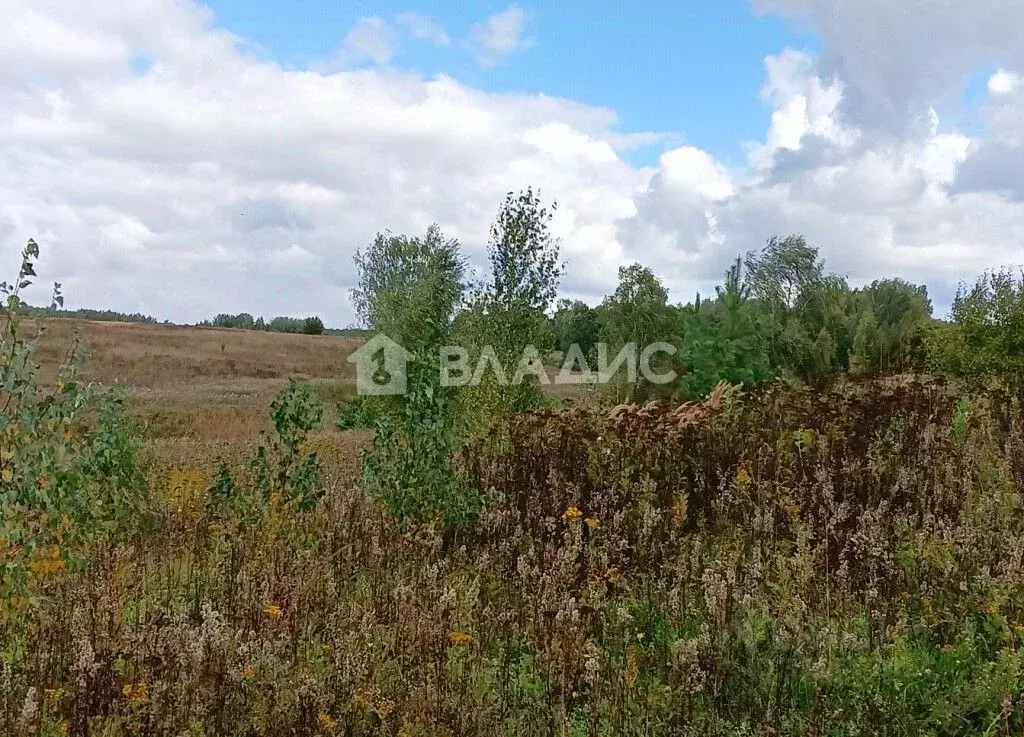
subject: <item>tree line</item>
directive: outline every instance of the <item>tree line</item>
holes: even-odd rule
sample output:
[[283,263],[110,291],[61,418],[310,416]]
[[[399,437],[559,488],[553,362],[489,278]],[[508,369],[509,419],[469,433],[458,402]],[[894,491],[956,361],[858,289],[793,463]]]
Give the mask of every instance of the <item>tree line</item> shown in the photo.
[[[553,401],[543,392],[535,364],[558,362],[558,352],[574,354],[589,363],[632,342],[640,347],[663,342],[677,349],[657,354],[656,374],[676,373],[679,380],[655,385],[637,372],[602,387],[613,399],[640,402],[656,396],[702,399],[721,381],[749,386],[772,381],[817,388],[837,377],[925,371],[971,380],[1017,382],[1024,374],[1024,277],[1007,269],[989,272],[957,291],[949,320],[936,320],[926,287],[893,277],[852,288],[845,276],[829,271],[819,249],[801,236],[770,237],[762,248],[736,257],[713,292],[681,304],[671,303],[666,285],[650,267],[636,263],[619,268],[617,287],[596,306],[557,298],[564,265],[550,225],[557,205],[546,205],[536,190],[508,193],[489,232],[488,267],[481,274],[471,271],[459,242],[432,224],[422,236],[382,233],[355,254],[356,285],[351,298],[363,326],[400,342],[414,357],[407,365],[407,392],[401,397],[359,397],[343,408],[344,426],[373,426],[374,442],[365,459],[369,487],[396,518],[409,523],[434,519],[455,527],[478,514],[484,499],[452,461],[454,450],[478,442],[500,442],[503,417]],[[496,372],[483,372],[457,390],[442,380],[442,348],[456,346],[466,365],[527,369],[526,381],[500,382]]]
[[[683,379],[669,391],[688,397],[703,397],[719,382],[754,384],[779,380],[817,387],[842,374],[858,377],[899,372],[926,371],[964,378],[993,376],[1009,380],[1024,375],[1024,276],[1005,268],[985,273],[972,285],[962,285],[956,294],[949,320],[935,319],[927,287],[895,277],[879,279],[863,287],[851,287],[845,276],[829,271],[819,249],[800,235],[769,238],[762,249],[736,257],[712,295],[698,295],[690,302],[672,305],[666,285],[650,267],[636,263],[619,268],[617,288],[594,307],[580,300],[556,300],[564,266],[549,225],[556,206],[546,206],[533,188],[507,196],[491,229],[488,274],[473,279],[458,242],[432,224],[424,236],[381,234],[355,257],[358,284],[352,295],[358,317],[368,329],[385,333],[416,353],[449,342],[480,351],[491,345],[500,361],[515,361],[529,344],[545,352],[566,351],[576,344],[590,360],[599,342],[615,348],[631,343],[667,342],[679,348],[671,359]],[[473,396],[469,401],[494,400],[512,410],[536,402],[538,394],[529,388],[491,389],[502,398]],[[637,381],[619,388],[636,400],[666,390]]]
[[321,335],[325,333],[325,327],[321,318],[317,316],[298,318],[283,316],[275,317],[268,321],[261,317],[255,317],[249,313],[244,312],[235,315],[227,313],[221,313],[210,320],[204,321],[199,325],[204,326],[296,334]]

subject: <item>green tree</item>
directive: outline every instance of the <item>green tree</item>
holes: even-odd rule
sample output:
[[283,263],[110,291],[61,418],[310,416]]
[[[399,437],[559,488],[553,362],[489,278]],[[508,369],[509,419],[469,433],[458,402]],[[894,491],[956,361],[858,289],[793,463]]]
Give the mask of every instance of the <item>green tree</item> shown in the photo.
[[995,377],[1018,383],[1024,375],[1024,273],[1014,274],[1009,268],[985,273],[971,289],[961,285],[954,299],[950,322],[932,330],[927,339],[927,351],[930,364],[938,371],[960,377]]
[[440,385],[439,348],[449,340],[458,308],[464,300],[465,266],[457,240],[445,237],[437,225],[431,225],[422,239],[401,235],[379,234],[369,248],[356,253],[357,286],[352,295],[357,315],[366,326],[397,341],[414,355],[407,366],[408,392],[401,398],[363,397],[372,403],[360,402],[360,413],[374,418],[374,442],[365,459],[366,479],[375,497],[387,507],[399,525],[423,522],[457,525],[467,520],[478,509],[477,497],[451,465],[451,454],[461,433],[457,429],[450,390]]
[[305,319],[302,324],[301,331],[303,334],[310,335],[322,335],[325,329],[324,324],[319,316],[312,316]]
[[446,237],[435,223],[430,226],[423,238],[380,233],[367,248],[355,253],[357,284],[351,295],[357,316],[366,327],[385,334],[413,352],[440,345],[449,333],[456,310],[463,300],[465,285],[465,263],[457,240]]
[[[488,255],[491,269],[488,277],[472,299],[469,310],[459,319],[459,343],[467,349],[474,365],[486,349],[491,349],[511,378],[526,349],[531,346],[540,353],[554,349],[555,338],[547,312],[553,304],[564,268],[559,255],[560,245],[551,231],[551,221],[557,205],[545,208],[538,192],[529,189],[507,195],[491,228]],[[487,373],[480,384],[463,393],[463,411],[476,430],[485,430],[496,416],[537,406],[543,399],[536,377],[526,376],[522,382],[503,386],[492,373]]]
[[751,293],[770,317],[769,332],[770,337],[769,352],[775,373],[813,384],[819,384],[838,372],[846,370],[853,338],[849,318],[853,309],[850,290],[844,278],[833,274],[826,275],[818,249],[808,244],[803,236],[793,235],[783,239],[772,237],[761,251],[749,253],[746,258],[746,281]]
[[601,323],[597,311],[581,300],[559,300],[553,320],[557,349],[564,352],[572,345],[578,345],[585,356],[591,356],[600,338]]
[[[598,311],[601,325],[601,340],[608,344],[610,354],[630,343],[634,343],[640,352],[653,343],[663,342],[675,345],[677,341],[673,309],[668,305],[668,291],[650,268],[635,263],[628,266],[620,267],[618,273],[619,282],[615,292],[604,300]],[[635,400],[640,400],[654,388],[638,372],[632,385],[625,388]],[[651,366],[660,372],[672,362],[672,358],[659,352]]]
[[750,286],[742,281],[742,260],[738,258],[726,272],[724,284],[716,289],[718,299],[702,303],[698,295],[695,305],[682,309],[683,331],[681,357],[687,369],[682,381],[684,391],[687,396],[697,398],[707,396],[720,381],[734,383],[755,384],[767,381],[773,377],[768,349],[770,318],[760,304],[750,298]]
[[882,373],[917,369],[923,365],[925,356],[925,338],[931,324],[932,305],[926,287],[912,284],[897,278],[876,281],[855,294],[858,302],[852,350],[849,362],[851,372],[857,374]]
[[824,277],[824,265],[817,248],[808,244],[803,236],[792,235],[782,239],[772,236],[761,251],[748,253],[745,260],[747,284],[753,297],[762,301],[777,310],[789,310],[795,307],[801,294],[820,283]]
[[285,316],[276,316],[268,323],[268,330],[272,332],[291,333],[301,333],[302,321],[296,318]]
[[508,193],[491,228],[488,255],[491,267],[491,280],[487,289],[488,305],[506,310],[523,309],[544,312],[553,304],[564,268],[559,255],[559,243],[550,230],[551,221],[557,208],[557,202],[549,208],[543,206],[539,193],[529,187],[517,193]]

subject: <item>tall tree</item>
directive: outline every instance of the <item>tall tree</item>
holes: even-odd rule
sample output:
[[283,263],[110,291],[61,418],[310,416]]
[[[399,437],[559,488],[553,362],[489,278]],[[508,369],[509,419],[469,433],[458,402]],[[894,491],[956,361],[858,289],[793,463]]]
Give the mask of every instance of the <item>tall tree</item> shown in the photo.
[[716,288],[717,299],[709,302],[701,302],[699,295],[694,305],[682,309],[683,333],[681,357],[687,369],[682,381],[685,394],[691,397],[704,397],[720,382],[755,384],[767,381],[773,377],[768,350],[770,318],[759,303],[750,298],[750,286],[742,281],[742,260],[738,258],[726,272],[724,284]]
[[559,243],[550,230],[551,221],[557,208],[556,202],[549,209],[543,205],[539,193],[529,187],[517,193],[508,193],[491,228],[488,253],[492,271],[489,298],[493,305],[505,309],[515,308],[545,311],[553,304],[564,268],[559,256]]
[[437,347],[449,332],[457,308],[462,302],[465,284],[465,263],[457,240],[446,237],[435,223],[429,227],[424,237],[413,237],[380,233],[367,248],[356,252],[357,284],[351,295],[357,316],[364,325],[401,343],[410,351]]
[[857,293],[858,313],[849,370],[858,374],[906,371],[922,367],[925,358],[924,342],[931,323],[932,306],[926,287],[912,284],[897,278],[876,281]]
[[[620,267],[618,273],[619,282],[615,292],[604,300],[598,311],[601,324],[601,339],[614,351],[629,343],[635,343],[640,351],[653,343],[664,342],[675,345],[677,336],[673,318],[673,310],[668,304],[668,291],[651,269],[638,263]],[[628,388],[634,399],[642,399],[652,389],[638,372],[634,384]],[[670,358],[660,353],[656,358],[659,363],[666,364],[670,362]]]
[[772,236],[760,252],[749,252],[746,257],[746,279],[753,297],[762,300],[776,308],[791,309],[795,307],[801,294],[820,283],[824,275],[824,265],[817,248],[808,244],[803,236],[792,235],[782,239]]
[[746,260],[746,281],[752,295],[771,316],[770,331],[770,352],[772,364],[777,372],[810,383],[820,383],[836,372],[844,369],[850,342],[845,326],[845,317],[849,307],[849,287],[842,277],[825,274],[823,261],[817,248],[808,244],[803,236],[792,235],[782,239],[771,237],[761,251],[748,253]]
[[[554,348],[554,334],[547,312],[554,301],[564,268],[559,256],[560,244],[551,231],[551,222],[557,205],[544,206],[539,193],[531,187],[517,193],[510,192],[502,203],[490,232],[488,251],[491,273],[471,302],[470,309],[460,317],[458,329],[459,341],[468,352],[474,366],[485,351],[491,351],[512,377],[524,353],[531,346],[539,352]],[[479,431],[488,427],[494,418],[505,413],[531,408],[543,401],[536,374],[527,375],[522,382],[504,386],[493,373],[487,373],[481,384],[460,395],[463,411],[472,426]]]
[[584,356],[590,356],[600,338],[601,323],[597,311],[586,303],[582,301],[559,300],[553,320],[557,347],[561,351],[565,352],[573,345],[578,345]]

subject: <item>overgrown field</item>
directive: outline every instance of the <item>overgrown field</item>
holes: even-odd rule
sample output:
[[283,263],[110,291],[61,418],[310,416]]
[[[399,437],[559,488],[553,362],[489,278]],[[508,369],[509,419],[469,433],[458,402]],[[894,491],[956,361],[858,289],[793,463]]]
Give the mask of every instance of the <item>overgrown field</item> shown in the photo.
[[[146,325],[88,324],[89,363],[64,320],[40,337],[17,296],[33,275],[39,247],[30,240],[0,316],[0,735],[218,736],[353,735],[1012,735],[1024,733],[1024,437],[1020,389],[1024,279],[998,271],[957,295],[951,322],[932,322],[925,289],[894,280],[852,292],[801,238],[771,239],[763,252],[735,262],[716,298],[669,309],[666,289],[640,265],[620,269],[620,288],[597,309],[578,304],[549,315],[563,268],[547,225],[552,215],[531,190],[508,196],[490,233],[491,280],[471,289],[459,245],[433,225],[422,239],[381,234],[356,260],[355,312],[375,331],[400,340],[408,351],[406,392],[400,396],[351,398],[350,339]],[[682,337],[680,355],[664,352],[658,369],[678,371],[675,385],[628,377],[581,398],[543,390],[543,361],[558,344],[583,360],[609,345],[653,344]],[[536,380],[503,382],[496,373],[457,390],[440,379],[445,345],[507,364],[537,358]]]
[[129,393],[131,415],[146,425],[144,453],[159,468],[165,482],[175,469],[207,474],[219,455],[244,460],[267,425],[269,405],[289,377],[296,377],[314,385],[327,411],[323,431],[315,433],[318,444],[331,449],[326,458],[340,462],[339,473],[358,469],[358,441],[332,431],[337,405],[354,393],[354,371],[346,359],[362,340],[342,337],[296,335],[200,327],[56,319],[26,320],[26,328],[45,327],[37,355],[43,384],[52,383],[61,360],[76,340],[82,357],[81,378],[108,386],[124,385]]
[[[1024,449],[1019,398],[995,391],[969,395],[942,381],[908,378],[841,386],[820,394],[769,387],[749,396],[724,388],[702,404],[540,411],[514,417],[459,457],[471,483],[488,492],[485,512],[453,534],[415,525],[400,531],[352,478],[327,473],[323,498],[303,495],[298,472],[263,496],[258,470],[235,469],[212,482],[185,470],[172,486],[151,485],[114,533],[83,542],[77,551],[45,548],[29,568],[34,602],[7,601],[0,630],[4,647],[0,732],[7,734],[406,734],[1018,734],[1023,728],[1024,610]],[[299,468],[313,453],[304,433],[307,406],[300,391],[277,417],[280,441],[264,441],[271,469]]]

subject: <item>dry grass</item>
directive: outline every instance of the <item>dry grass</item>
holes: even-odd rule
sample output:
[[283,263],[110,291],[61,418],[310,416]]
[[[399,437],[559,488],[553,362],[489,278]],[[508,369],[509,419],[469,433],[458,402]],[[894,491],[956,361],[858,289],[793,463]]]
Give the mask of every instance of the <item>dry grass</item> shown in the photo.
[[63,319],[42,320],[46,330],[38,355],[45,380],[50,381],[77,333],[85,350],[84,377],[108,385],[128,385],[134,414],[147,425],[147,455],[159,466],[211,468],[217,456],[239,459],[252,450],[261,430],[267,428],[269,404],[290,376],[313,382],[318,388],[328,410],[325,426],[316,439],[331,463],[348,475],[354,468],[364,435],[332,431],[337,402],[354,391],[355,369],[346,359],[361,342],[358,338],[298,335],[215,328],[104,322]]

